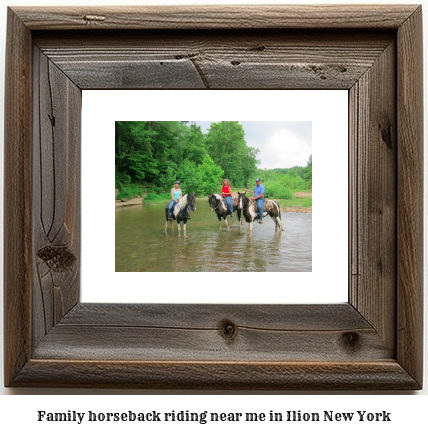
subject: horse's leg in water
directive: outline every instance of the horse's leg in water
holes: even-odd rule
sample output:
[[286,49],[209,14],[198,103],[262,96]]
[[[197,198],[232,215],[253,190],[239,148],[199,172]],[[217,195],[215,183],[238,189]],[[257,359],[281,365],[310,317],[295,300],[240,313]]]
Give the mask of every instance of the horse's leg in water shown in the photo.
[[225,215],[224,219],[228,232],[229,230],[229,226],[228,225],[227,218]]
[[221,230],[221,217],[218,213],[217,215],[219,222],[219,230]]
[[242,225],[241,214],[241,210],[239,209],[237,210],[237,214],[239,221],[239,228],[241,231]]
[[276,220],[278,223],[279,229],[281,233],[283,230],[282,226],[282,222],[279,216],[278,217],[277,215]]
[[274,220],[275,226],[275,232],[277,232],[277,219],[274,215],[273,213],[268,215]]
[[275,205],[277,210],[275,218],[275,233],[277,230],[277,224],[278,224],[280,232],[284,231],[283,230],[282,227],[281,214],[279,206],[275,201],[274,203]]

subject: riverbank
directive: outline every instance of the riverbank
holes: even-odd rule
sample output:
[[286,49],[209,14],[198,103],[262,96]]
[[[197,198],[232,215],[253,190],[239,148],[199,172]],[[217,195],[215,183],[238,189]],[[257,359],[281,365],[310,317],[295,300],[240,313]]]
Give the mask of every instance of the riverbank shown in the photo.
[[132,206],[141,205],[144,199],[145,195],[143,196],[135,196],[134,198],[128,199],[117,199],[118,193],[119,195],[119,190],[115,188],[115,207],[118,208]]
[[[312,213],[312,191],[302,191],[298,192],[293,192],[294,197],[291,199],[279,199],[271,198],[279,203],[281,212]],[[244,189],[239,189],[240,192],[252,193],[252,190]],[[232,191],[232,197],[238,197],[238,191]]]
[[[281,212],[312,213],[312,192],[310,191],[293,192],[294,197],[291,199],[275,199],[280,205]],[[137,196],[130,199],[122,199],[120,200],[116,199],[119,190],[115,190],[115,208],[121,208],[142,205],[144,199],[146,195],[142,196]],[[205,196],[201,197],[197,197],[197,201],[206,201],[209,199]],[[165,200],[149,202],[146,203],[153,203],[158,204],[168,202]],[[252,191],[247,189],[239,189],[240,192],[252,193]],[[238,197],[238,190],[232,192],[232,197]]]

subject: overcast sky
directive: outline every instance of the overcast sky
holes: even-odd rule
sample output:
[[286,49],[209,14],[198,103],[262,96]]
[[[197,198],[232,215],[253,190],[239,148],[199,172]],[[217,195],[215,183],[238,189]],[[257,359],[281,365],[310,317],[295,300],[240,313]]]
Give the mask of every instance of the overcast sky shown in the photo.
[[[263,169],[284,168],[289,168],[295,166],[306,166],[309,157],[312,153],[312,122],[308,121],[272,121],[274,122],[262,121],[258,122],[252,121],[237,121],[242,125],[245,132],[245,139],[248,146],[259,149],[258,159],[262,162],[259,167]],[[218,121],[193,121],[198,125],[200,125],[203,133],[207,133],[212,122],[220,122]]]

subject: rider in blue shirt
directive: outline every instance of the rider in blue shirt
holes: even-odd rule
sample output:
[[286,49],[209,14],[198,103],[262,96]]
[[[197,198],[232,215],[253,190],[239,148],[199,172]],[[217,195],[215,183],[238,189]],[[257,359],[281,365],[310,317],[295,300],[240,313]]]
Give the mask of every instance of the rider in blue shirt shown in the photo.
[[168,220],[171,220],[170,214],[175,204],[179,202],[179,200],[182,196],[182,192],[180,188],[179,189],[180,183],[178,180],[175,183],[174,188],[172,188],[171,193],[171,197],[172,199],[169,205],[168,210]]
[[250,198],[252,199],[250,200],[255,200],[257,203],[258,208],[260,216],[260,218],[259,223],[263,223],[263,210],[264,198],[265,188],[261,183],[261,182],[260,178],[256,178],[256,185],[254,189],[254,196]]

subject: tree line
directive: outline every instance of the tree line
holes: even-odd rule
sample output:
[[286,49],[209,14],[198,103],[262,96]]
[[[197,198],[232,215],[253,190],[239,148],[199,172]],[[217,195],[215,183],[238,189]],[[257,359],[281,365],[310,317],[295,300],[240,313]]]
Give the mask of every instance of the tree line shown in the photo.
[[[149,188],[155,193],[171,189],[176,179],[180,180],[182,191],[194,191],[199,195],[209,194],[219,189],[223,178],[228,178],[233,186],[245,188],[254,184],[255,177],[259,176],[264,183],[276,183],[296,178],[304,181],[305,185],[309,185],[309,168],[302,168],[262,170],[258,169],[258,149],[247,146],[244,129],[237,121],[223,121],[211,124],[207,134],[202,133],[200,126],[188,121],[115,121],[115,185],[119,190],[124,191],[131,185],[138,185]],[[310,185],[311,183],[311,164],[310,166]]]
[[308,190],[312,190],[312,155],[310,155],[306,166],[296,166],[289,168],[281,168],[258,170],[255,175],[261,179],[262,179],[265,190],[265,197],[269,198],[286,199],[291,199],[293,196],[293,191]]

